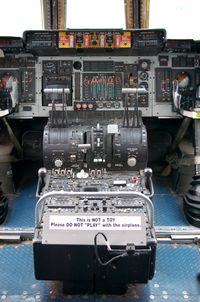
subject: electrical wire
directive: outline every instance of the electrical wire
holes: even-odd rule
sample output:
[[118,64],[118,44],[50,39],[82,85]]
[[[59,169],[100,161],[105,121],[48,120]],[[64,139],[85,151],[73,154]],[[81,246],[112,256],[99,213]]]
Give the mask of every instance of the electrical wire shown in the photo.
[[[98,261],[100,265],[105,266],[106,266],[114,261],[114,260],[127,256],[127,252],[123,252],[120,250],[116,251],[118,250],[112,250],[107,239],[106,235],[104,233],[100,232],[99,232],[95,235],[94,240],[94,248],[96,260]],[[103,262],[100,257],[99,255],[97,242],[97,238],[100,234],[101,235],[104,237],[106,245],[107,245],[108,251],[118,252],[122,252],[122,253],[116,256],[115,256],[106,262]]]

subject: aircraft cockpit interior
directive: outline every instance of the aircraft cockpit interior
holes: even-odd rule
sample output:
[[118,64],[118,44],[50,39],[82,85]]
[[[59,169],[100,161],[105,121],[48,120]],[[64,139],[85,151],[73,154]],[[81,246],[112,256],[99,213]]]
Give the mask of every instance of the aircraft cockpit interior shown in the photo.
[[[15,5],[18,10],[25,8],[23,16],[9,26],[0,26],[0,300],[5,301],[51,301],[107,299],[113,302],[119,299],[130,301],[197,301],[200,296],[200,257],[199,253],[200,235],[200,37],[197,19],[188,12],[200,9],[198,1],[179,1],[133,0],[97,1],[81,0],[52,0],[30,1],[17,0],[13,4],[12,22],[16,16]],[[2,5],[2,13],[8,18],[9,1]],[[100,26],[88,25],[90,20],[100,20]],[[115,21],[111,27],[107,22],[107,16],[109,21]],[[41,26],[36,25],[37,18],[41,20]],[[118,12],[122,17],[123,22],[119,21]],[[186,23],[184,13],[189,16]],[[164,23],[170,21],[169,27]]]

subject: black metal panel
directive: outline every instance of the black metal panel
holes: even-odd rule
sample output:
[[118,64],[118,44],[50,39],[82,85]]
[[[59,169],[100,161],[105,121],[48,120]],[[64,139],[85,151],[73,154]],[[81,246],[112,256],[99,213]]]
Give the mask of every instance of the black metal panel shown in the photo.
[[[65,287],[65,293],[72,294],[95,293],[100,294],[104,293],[111,294],[118,294],[126,291],[129,284],[137,282],[138,283],[145,283],[153,277],[155,262],[155,257],[156,249],[155,245],[150,244],[144,252],[140,253],[140,248],[136,254],[121,258],[106,267],[107,268],[100,266],[95,258],[94,251],[94,246],[87,246],[79,245],[75,246],[57,245],[47,245],[36,242],[33,244],[35,275],[38,280],[59,280],[64,281]],[[98,246],[100,255],[105,259],[113,258],[113,255],[107,256],[107,248],[104,246]],[[119,249],[124,247],[115,247]]]

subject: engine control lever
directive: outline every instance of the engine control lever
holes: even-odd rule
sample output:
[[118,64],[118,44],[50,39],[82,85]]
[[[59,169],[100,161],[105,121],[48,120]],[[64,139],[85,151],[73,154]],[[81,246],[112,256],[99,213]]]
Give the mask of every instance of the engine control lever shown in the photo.
[[143,93],[147,93],[147,91],[144,87],[140,87],[136,88],[124,87],[126,88],[122,88],[122,94],[134,94],[138,93],[139,94]]

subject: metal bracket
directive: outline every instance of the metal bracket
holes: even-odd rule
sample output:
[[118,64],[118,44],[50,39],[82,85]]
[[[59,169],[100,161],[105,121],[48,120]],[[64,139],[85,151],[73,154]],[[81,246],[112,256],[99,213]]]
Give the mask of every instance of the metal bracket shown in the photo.
[[[173,243],[180,244],[190,244],[194,243],[196,244],[200,242],[200,229],[190,226],[155,226],[155,230],[157,241],[160,244],[164,243],[173,244]],[[27,228],[29,229],[21,228],[0,228],[0,241],[6,242],[8,243],[15,242],[19,243],[22,241],[29,241],[33,239],[34,235],[34,228]]]

